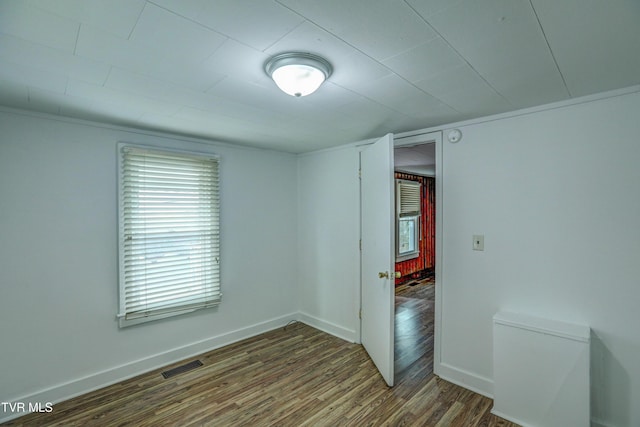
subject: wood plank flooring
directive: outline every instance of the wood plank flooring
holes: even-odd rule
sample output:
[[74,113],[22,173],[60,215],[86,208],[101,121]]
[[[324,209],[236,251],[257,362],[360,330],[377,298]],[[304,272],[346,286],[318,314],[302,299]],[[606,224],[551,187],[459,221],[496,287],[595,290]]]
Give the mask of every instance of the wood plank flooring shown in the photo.
[[414,287],[406,293],[398,292],[397,305],[398,332],[396,362],[396,387],[387,387],[362,347],[342,340],[300,323],[294,324],[200,355],[203,366],[167,379],[162,378],[161,372],[192,360],[187,360],[55,405],[52,413],[31,414],[5,424],[21,426],[351,426],[498,426],[511,427],[515,425],[490,414],[491,400],[435,377],[432,372],[431,354],[433,321],[425,325],[420,319],[433,306],[432,289]]
[[420,363],[426,365],[432,370],[433,362],[434,313],[435,309],[435,288],[433,278],[429,278],[407,284],[396,287],[395,295],[395,374],[396,380],[401,379],[405,372],[409,368],[420,359]]

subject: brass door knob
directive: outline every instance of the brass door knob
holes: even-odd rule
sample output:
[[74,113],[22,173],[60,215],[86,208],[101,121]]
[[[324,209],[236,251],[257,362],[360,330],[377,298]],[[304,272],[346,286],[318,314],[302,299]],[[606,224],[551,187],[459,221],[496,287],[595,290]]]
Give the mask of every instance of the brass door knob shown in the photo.
[[383,272],[379,272],[378,274],[380,279],[381,278],[387,278],[388,280],[389,276],[389,272],[387,271]]
[[395,278],[401,278],[401,272],[396,271],[395,274]]

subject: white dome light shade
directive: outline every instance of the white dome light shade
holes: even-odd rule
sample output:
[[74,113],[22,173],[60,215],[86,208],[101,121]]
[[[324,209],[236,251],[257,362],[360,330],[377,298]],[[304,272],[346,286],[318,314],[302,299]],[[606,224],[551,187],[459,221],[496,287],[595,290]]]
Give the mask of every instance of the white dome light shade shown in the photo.
[[308,95],[318,89],[325,79],[325,75],[318,69],[305,65],[286,65],[274,70],[271,76],[279,88],[287,94],[298,97]]
[[332,69],[331,65],[324,59],[315,55],[304,53],[285,53],[271,58],[265,65],[265,70],[283,92],[296,97],[305,96],[313,93],[331,75]]

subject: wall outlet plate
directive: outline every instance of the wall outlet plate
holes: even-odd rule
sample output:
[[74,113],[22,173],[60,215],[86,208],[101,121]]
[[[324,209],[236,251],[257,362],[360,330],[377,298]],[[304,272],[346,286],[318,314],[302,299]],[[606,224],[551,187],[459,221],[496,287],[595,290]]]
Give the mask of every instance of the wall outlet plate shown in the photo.
[[484,250],[484,235],[473,235],[473,244],[472,246],[473,250],[482,251]]

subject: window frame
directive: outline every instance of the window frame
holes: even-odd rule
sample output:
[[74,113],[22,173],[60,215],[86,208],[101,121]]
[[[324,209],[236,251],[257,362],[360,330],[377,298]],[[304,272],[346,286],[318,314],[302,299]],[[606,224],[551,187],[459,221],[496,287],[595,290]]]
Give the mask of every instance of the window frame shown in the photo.
[[[123,142],[118,142],[117,147],[117,181],[118,239],[118,312],[116,316],[118,320],[120,328],[136,325],[185,314],[200,310],[219,306],[222,297],[221,288],[220,254],[221,228],[221,201],[220,173],[221,163],[219,155],[211,153],[177,149],[160,146]],[[217,200],[217,234],[214,238],[219,246],[216,258],[218,274],[216,288],[219,296],[216,302],[197,307],[187,307],[166,312],[147,315],[128,319],[127,317],[125,299],[125,243],[126,239],[125,232],[124,195],[123,187],[124,181],[124,151],[128,148],[147,151],[155,153],[214,160],[217,164],[217,174],[216,178],[218,187],[216,196]]]
[[[396,248],[395,252],[396,258],[396,262],[400,262],[413,259],[418,258],[420,254],[422,203],[422,183],[415,181],[399,178],[395,178],[396,207],[395,224]],[[415,250],[408,252],[400,253],[400,221],[414,221],[414,230]],[[413,187],[412,191],[416,194],[410,194],[410,200],[417,198],[416,203],[412,205],[413,209],[407,210],[407,204],[403,202],[402,195],[407,193],[402,188]]]
[[[396,220],[397,225],[396,236],[396,262],[398,262],[413,259],[418,257],[420,252],[420,216],[409,216],[407,217],[398,217]],[[413,236],[415,247],[413,251],[400,252],[400,221],[410,221],[414,223],[413,230]]]

